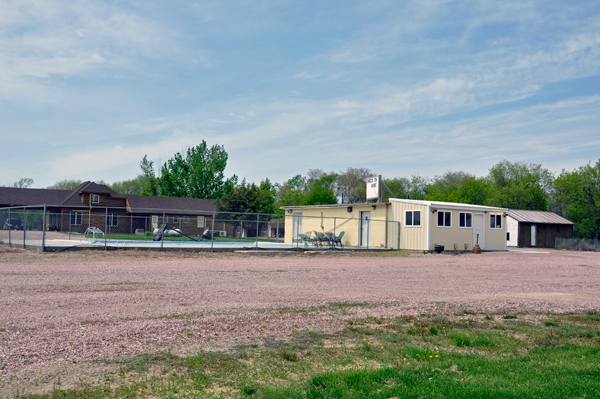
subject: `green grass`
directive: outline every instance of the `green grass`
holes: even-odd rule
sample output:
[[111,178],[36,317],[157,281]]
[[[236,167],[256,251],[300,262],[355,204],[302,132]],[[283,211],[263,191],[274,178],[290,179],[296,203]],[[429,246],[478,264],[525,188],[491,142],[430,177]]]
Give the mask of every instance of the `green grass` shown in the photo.
[[[126,234],[110,233],[107,237],[108,240],[120,240],[143,241],[152,241],[154,234],[147,232],[145,236],[144,235]],[[237,237],[215,237],[214,242],[233,242],[254,243],[258,240],[254,237],[247,237],[241,238]],[[195,242],[186,236],[163,236],[163,241],[184,241]],[[259,237],[258,242],[278,242],[275,238],[268,239]],[[189,235],[199,240],[201,239],[194,235]],[[279,242],[283,242],[283,238],[279,238]],[[202,241],[205,242],[211,242],[210,239]],[[103,240],[105,238],[102,237],[97,239]]]
[[[16,398],[231,398],[543,398],[600,398],[600,322],[594,319],[596,313],[575,313],[555,315],[520,315],[516,319],[470,312],[448,317],[422,315],[418,317],[376,318],[371,317],[350,319],[344,330],[331,334],[315,331],[299,333],[289,339],[250,343],[219,352],[201,352],[189,357],[180,357],[167,353],[137,356],[122,362],[119,373],[108,374],[94,384],[81,386],[76,389],[63,389],[59,382],[45,395],[17,394]],[[369,307],[366,303],[332,303],[324,308],[328,311],[336,309],[342,314],[348,306]]]

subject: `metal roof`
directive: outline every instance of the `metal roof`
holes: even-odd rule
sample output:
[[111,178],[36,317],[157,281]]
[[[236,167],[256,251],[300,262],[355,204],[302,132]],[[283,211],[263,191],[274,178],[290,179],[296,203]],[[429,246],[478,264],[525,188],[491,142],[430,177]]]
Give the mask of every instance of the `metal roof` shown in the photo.
[[508,210],[508,216],[514,219],[519,222],[533,223],[544,224],[564,224],[573,225],[573,223],[566,219],[552,212],[541,211],[521,210]]
[[296,209],[319,208],[332,208],[353,207],[368,206],[389,205],[389,202],[375,202],[371,203],[355,203],[335,204],[315,205],[293,206],[282,206],[279,208],[285,210],[292,209]]
[[462,210],[466,210],[498,212],[506,212],[509,210],[506,208],[495,207],[489,206],[475,205],[466,203],[459,203],[436,201],[418,200],[404,199],[390,198],[390,202],[399,202],[413,204],[418,205],[422,205],[439,208],[456,208]]

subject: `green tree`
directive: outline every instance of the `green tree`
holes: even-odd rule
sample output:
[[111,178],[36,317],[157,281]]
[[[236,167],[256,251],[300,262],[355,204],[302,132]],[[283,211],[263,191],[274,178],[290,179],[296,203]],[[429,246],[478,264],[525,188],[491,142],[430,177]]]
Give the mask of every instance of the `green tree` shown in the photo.
[[16,182],[14,182],[7,185],[0,185],[0,186],[18,188],[27,188],[33,185],[35,181],[31,178],[21,178]]
[[454,172],[449,170],[442,176],[436,176],[433,183],[429,187],[426,199],[432,201],[439,201],[463,203],[478,205],[483,205],[487,204],[490,194],[490,184],[488,179],[484,178],[478,178],[463,171]]
[[13,183],[13,187],[20,188],[27,188],[33,185],[34,184],[34,180],[31,178],[20,178],[18,181]]
[[546,169],[542,168],[541,164],[529,164],[522,162],[518,162],[512,163],[504,159],[490,169],[489,178],[491,186],[489,205],[514,209],[535,210],[547,211],[549,195],[553,178],[552,174]]
[[285,206],[296,206],[303,205],[305,197],[307,193],[307,179],[299,174],[293,177],[282,184],[278,186],[276,197],[277,208]]
[[82,181],[77,179],[67,179],[59,181],[58,182],[50,186],[46,187],[47,189],[66,190],[72,190],[74,189],[82,183]]
[[159,179],[160,196],[196,198],[219,198],[231,191],[237,182],[236,174],[226,180],[223,174],[227,164],[228,155],[223,146],[215,145],[209,148],[204,140],[198,146],[186,149],[185,154],[177,153],[163,165]]
[[576,236],[581,237],[598,239],[600,235],[600,158],[595,165],[591,165],[591,162],[571,172],[563,170],[553,183],[555,193],[556,201],[560,202],[566,214],[565,216],[575,224],[574,232]]
[[215,201],[215,206],[218,212],[247,213],[273,214],[274,198],[274,188],[268,179],[264,179],[258,187],[255,183],[247,184],[244,179],[240,185],[234,186],[230,191]]
[[[273,194],[270,182],[267,178],[258,186],[253,183],[248,185],[244,179],[241,184],[233,187],[230,191],[215,201],[215,206],[218,212],[215,219],[222,220],[226,220],[233,224],[235,232],[242,221],[257,221],[257,214],[261,214],[258,218],[259,221],[266,221],[270,220],[273,209]],[[253,223],[248,225],[244,222],[245,230],[248,230],[249,236],[255,236],[256,230],[256,224]]]
[[326,173],[319,169],[309,170],[308,177],[297,175],[287,181],[282,185],[278,186],[276,196],[276,208],[278,209],[283,206],[319,205],[330,204],[335,204],[338,202],[335,193],[336,181],[338,176],[335,172]]
[[268,178],[260,182],[259,189],[260,205],[257,209],[257,213],[271,214],[280,213],[275,208],[275,197],[277,189],[276,185],[272,184]]
[[144,195],[144,189],[146,189],[148,185],[146,176],[142,175],[139,175],[135,178],[130,180],[126,180],[114,183],[110,185],[110,188],[120,194],[125,195]]
[[345,171],[340,173],[337,178],[337,195],[342,197],[342,203],[362,203],[366,201],[366,179],[374,175],[375,174],[366,168],[355,168],[349,167]]
[[388,202],[390,198],[398,198],[405,199],[408,197],[409,187],[410,181],[406,178],[402,177],[400,178],[382,179],[386,185],[392,192],[393,196],[390,195],[388,191],[384,188],[382,191],[383,202]]
[[423,176],[413,175],[410,180],[408,184],[408,192],[407,194],[409,199],[424,200],[427,195],[430,186],[430,182],[428,178]]
[[148,160],[147,155],[144,155],[144,158],[141,160],[140,165],[142,172],[141,176],[142,176],[141,182],[142,186],[140,193],[142,195],[157,196],[159,191],[159,183],[158,179],[155,174],[153,162]]
[[319,169],[317,170],[309,170],[309,178],[307,184],[308,192],[305,196],[302,202],[302,205],[313,205],[336,204],[338,201],[334,191],[336,186],[338,175],[333,172],[328,174]]

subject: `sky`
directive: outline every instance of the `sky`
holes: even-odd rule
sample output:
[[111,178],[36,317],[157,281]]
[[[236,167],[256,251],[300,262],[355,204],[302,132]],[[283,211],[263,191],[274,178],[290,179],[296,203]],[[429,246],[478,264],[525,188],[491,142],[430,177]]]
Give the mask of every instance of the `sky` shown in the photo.
[[257,183],[266,178],[278,183],[313,169],[339,172],[351,167],[364,167],[387,178],[417,175],[432,177],[459,169],[482,177],[499,161],[537,163],[557,174],[600,159],[600,2],[594,1],[436,1],[347,1],[223,0],[216,1],[90,0],[0,0],[0,186],[25,177],[34,179],[34,187],[46,187],[65,179],[113,182],[135,178],[141,171],[139,164],[145,154],[158,168],[175,154],[204,141],[209,145],[222,145],[230,156],[225,174]]

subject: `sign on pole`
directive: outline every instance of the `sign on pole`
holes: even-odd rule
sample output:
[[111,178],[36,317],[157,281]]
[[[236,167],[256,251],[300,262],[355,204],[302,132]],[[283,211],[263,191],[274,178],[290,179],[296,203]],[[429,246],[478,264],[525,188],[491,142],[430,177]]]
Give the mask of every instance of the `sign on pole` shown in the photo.
[[381,175],[377,175],[379,176],[374,176],[366,179],[366,200],[376,199],[379,200],[381,199]]

